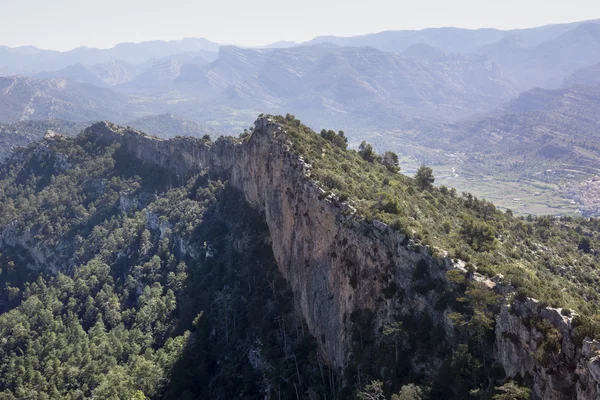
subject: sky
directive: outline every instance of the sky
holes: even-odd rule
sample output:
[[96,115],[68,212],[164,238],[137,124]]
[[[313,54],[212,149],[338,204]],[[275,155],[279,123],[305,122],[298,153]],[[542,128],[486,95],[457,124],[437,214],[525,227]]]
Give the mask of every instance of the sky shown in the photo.
[[299,1],[275,0],[85,0],[0,0],[0,44],[11,47],[29,45],[62,51],[81,46],[107,48],[121,42],[139,42],[149,40],[174,40],[190,37],[203,37],[219,43],[255,46],[283,40],[300,42],[322,35],[350,36],[387,30],[418,29],[433,27],[451,26],[475,29],[485,27],[504,29],[520,28],[600,18],[600,0],[420,0],[303,0]]

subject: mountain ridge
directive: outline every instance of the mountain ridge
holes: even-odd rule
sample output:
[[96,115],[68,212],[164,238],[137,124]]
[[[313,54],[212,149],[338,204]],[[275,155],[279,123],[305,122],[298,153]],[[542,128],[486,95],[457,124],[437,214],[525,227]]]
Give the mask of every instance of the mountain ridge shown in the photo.
[[[202,167],[214,168],[226,173],[232,183],[244,193],[247,201],[263,212],[273,240],[273,252],[283,276],[290,282],[297,306],[302,312],[310,330],[321,341],[320,346],[325,358],[341,369],[351,350],[353,323],[347,320],[347,316],[370,311],[376,327],[391,319],[390,310],[402,304],[402,313],[429,315],[438,321],[450,343],[457,338],[452,333],[456,327],[446,312],[437,316],[435,309],[436,299],[433,291],[422,300],[419,296],[419,268],[426,268],[428,279],[443,287],[450,284],[449,277],[466,273],[465,264],[445,255],[435,256],[430,247],[420,245],[381,221],[361,219],[361,212],[320,186],[313,171],[314,166],[304,161],[313,153],[295,153],[302,144],[291,132],[295,127],[305,129],[291,119],[262,117],[258,119],[251,136],[238,141],[231,138],[221,138],[214,144],[186,139],[162,141],[106,123],[101,123],[89,128],[88,133],[107,143],[119,143],[140,159],[166,167],[178,179]],[[586,338],[580,346],[575,344],[572,311],[565,317],[560,308],[541,306],[539,302],[519,295],[512,305],[503,305],[495,327],[495,355],[510,378],[532,374],[534,393],[542,399],[559,398],[587,399],[598,395],[599,382],[594,379],[600,363],[594,355],[599,343]],[[554,329],[561,334],[560,361],[542,361],[533,354],[537,345],[535,337],[543,329]],[[505,295],[514,289],[500,277],[490,280],[476,273],[470,279],[482,283],[482,290],[490,291],[494,288]],[[570,366],[555,374],[548,372],[548,362],[553,365],[564,363]],[[552,328],[533,327],[528,320],[538,318]],[[394,286],[386,300],[376,295],[389,289],[389,285]],[[403,301],[398,303],[395,294],[403,292]],[[353,274],[361,278],[353,281]]]

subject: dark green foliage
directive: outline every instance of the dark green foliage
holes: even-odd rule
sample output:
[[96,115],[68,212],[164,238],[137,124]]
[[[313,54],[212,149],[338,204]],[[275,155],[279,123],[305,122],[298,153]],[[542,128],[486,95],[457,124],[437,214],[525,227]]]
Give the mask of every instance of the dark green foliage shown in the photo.
[[591,243],[589,238],[585,236],[582,236],[578,244],[578,249],[586,253],[590,253],[591,251]]
[[400,170],[399,163],[399,159],[397,154],[393,152],[389,151],[388,151],[383,154],[381,162],[390,172],[394,173],[398,173]]
[[418,169],[418,170],[415,176],[415,180],[416,182],[422,190],[430,189],[432,186],[435,180],[432,169],[423,165]]
[[600,336],[600,320],[597,316],[589,317],[578,315],[576,315],[573,320],[574,332],[574,336],[575,342],[579,345],[581,345],[586,337],[589,338],[596,338]]
[[[4,248],[0,256],[0,385],[0,398],[89,398],[124,399],[165,398],[253,398],[267,396],[286,398],[311,392],[328,393],[335,375],[324,366],[316,351],[316,343],[294,311],[291,292],[277,270],[271,251],[266,242],[267,229],[260,217],[223,181],[201,174],[178,186],[166,172],[135,161],[116,146],[105,147],[82,135],[76,139],[58,139],[23,150],[10,162],[0,167],[0,231],[9,224],[16,237],[31,237],[27,245],[47,248],[61,271],[56,274],[26,268],[35,262],[28,249],[18,246]],[[260,363],[251,366],[249,350]]]
[[320,133],[321,137],[329,141],[344,150],[347,148],[348,141],[343,131],[336,132],[332,130],[327,130],[323,129]]
[[493,228],[490,225],[483,221],[475,219],[467,215],[464,220],[461,230],[461,233],[469,245],[476,251],[488,251],[493,248],[495,241],[495,236]]
[[359,146],[359,150],[358,154],[365,160],[372,163],[378,161],[379,157],[375,151],[374,152],[373,146],[365,141],[363,141]]

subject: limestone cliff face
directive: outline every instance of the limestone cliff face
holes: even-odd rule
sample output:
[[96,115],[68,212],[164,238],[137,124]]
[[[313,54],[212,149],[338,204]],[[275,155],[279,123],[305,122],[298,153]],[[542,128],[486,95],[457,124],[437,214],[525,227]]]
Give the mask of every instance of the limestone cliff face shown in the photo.
[[[503,367],[508,377],[513,378],[519,375],[523,377],[529,375],[534,381],[533,391],[536,398],[557,400],[578,399],[600,399],[600,342],[584,339],[582,346],[576,346],[574,340],[572,318],[562,315],[561,310],[548,307],[541,307],[536,300],[528,299],[522,302],[518,301],[511,306],[504,306],[497,319],[496,330],[495,357]],[[560,338],[560,347],[551,351],[541,347],[549,330]],[[531,321],[538,321],[537,325]]]
[[[353,208],[324,197],[324,191],[310,177],[310,166],[290,150],[290,146],[281,127],[265,118],[257,120],[253,135],[244,144],[222,138],[210,144],[198,139],[188,138],[161,140],[106,123],[97,124],[88,129],[89,133],[108,143],[118,142],[141,160],[168,168],[178,179],[206,168],[226,176],[234,186],[242,192],[248,202],[264,214],[272,239],[274,255],[281,271],[292,287],[297,304],[313,335],[319,339],[322,351],[334,366],[341,368],[350,353],[353,313],[366,310],[374,313],[375,324],[380,325],[398,315],[419,315],[427,312],[432,319],[447,329],[448,338],[452,336],[452,324],[443,311],[434,310],[445,280],[445,272],[455,266],[450,259],[437,259],[432,257],[429,249],[414,244],[404,236],[380,222],[365,222],[353,215]],[[414,277],[417,267],[434,285],[424,290],[417,289]]]
[[[309,165],[293,152],[282,128],[266,118],[259,118],[251,137],[243,142],[224,137],[211,144],[195,138],[158,139],[105,123],[97,124],[88,129],[88,133],[107,143],[119,143],[142,161],[167,168],[176,179],[182,180],[190,174],[208,168],[210,172],[224,176],[243,194],[248,202],[263,213],[272,239],[273,251],[280,270],[292,287],[297,305],[314,336],[319,340],[321,350],[333,366],[341,369],[351,353],[353,315],[357,312],[371,311],[376,326],[380,326],[398,316],[428,314],[445,332],[447,341],[452,344],[454,328],[448,315],[451,311],[436,306],[446,284],[446,270],[462,267],[449,259],[434,258],[428,248],[417,246],[401,234],[378,221],[366,222],[355,216],[351,207],[326,197],[325,193],[311,177]],[[497,320],[494,355],[509,377],[530,375],[534,381],[534,397],[544,399],[600,399],[600,344],[588,340],[579,348],[575,346],[570,321],[556,310],[539,307],[532,301],[504,307]],[[544,335],[528,322],[534,317],[547,321],[562,337],[561,349],[542,360],[536,351]],[[422,284],[423,275],[428,284]]]

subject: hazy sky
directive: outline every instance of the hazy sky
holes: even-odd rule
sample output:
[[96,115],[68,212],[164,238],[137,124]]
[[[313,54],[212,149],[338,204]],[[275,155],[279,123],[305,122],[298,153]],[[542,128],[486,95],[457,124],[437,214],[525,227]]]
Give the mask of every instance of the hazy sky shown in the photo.
[[349,36],[386,30],[417,29],[428,27],[453,26],[469,28],[492,27],[506,29],[600,18],[600,0],[335,0],[304,0],[296,1],[274,0],[213,0],[209,1],[169,0],[0,0],[0,46],[34,45],[43,48],[65,50],[80,46],[107,48],[121,42],[136,42],[155,39],[180,39],[186,37],[202,37],[222,43],[246,45],[260,45],[280,40],[303,41],[319,35]]

